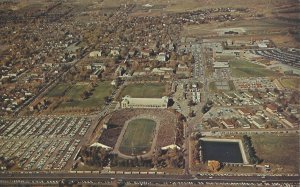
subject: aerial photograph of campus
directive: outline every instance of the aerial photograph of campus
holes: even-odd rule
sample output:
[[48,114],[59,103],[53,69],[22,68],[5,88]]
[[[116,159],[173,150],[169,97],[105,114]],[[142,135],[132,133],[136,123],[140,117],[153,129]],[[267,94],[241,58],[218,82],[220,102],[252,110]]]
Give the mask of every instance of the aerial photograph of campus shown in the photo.
[[42,187],[46,186],[73,187],[136,187],[143,186],[154,187],[189,186],[218,187],[245,186],[300,187],[300,0],[0,0],[0,187]]

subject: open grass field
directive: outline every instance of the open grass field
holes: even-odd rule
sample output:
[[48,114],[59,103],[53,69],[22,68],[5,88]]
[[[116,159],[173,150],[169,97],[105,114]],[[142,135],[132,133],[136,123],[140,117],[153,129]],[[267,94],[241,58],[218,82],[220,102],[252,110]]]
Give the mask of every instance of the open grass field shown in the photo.
[[299,136],[295,135],[284,135],[280,136],[276,135],[254,135],[256,136],[251,136],[253,145],[256,151],[258,157],[265,161],[262,163],[270,164],[273,172],[299,172],[299,155],[300,157],[299,150]]
[[292,47],[299,48],[299,40],[297,34],[289,34],[290,30],[298,27],[299,23],[287,20],[282,20],[278,19],[272,15],[272,16],[259,19],[253,19],[249,18],[246,22],[245,20],[240,20],[228,22],[223,22],[221,23],[217,22],[213,22],[209,24],[205,24],[205,26],[201,25],[185,25],[182,31],[182,35],[188,37],[198,37],[200,34],[202,38],[220,37],[217,30],[228,28],[241,28],[245,30],[245,34],[243,34],[236,36],[220,36],[223,38],[230,38],[236,40],[250,40],[254,38],[258,40],[259,39],[265,39],[266,37],[271,40],[279,47]]
[[230,69],[233,77],[261,77],[276,76],[276,72],[269,70],[262,66],[255,64],[252,63],[245,60],[232,60],[234,61],[230,61]]
[[81,98],[81,94],[86,90],[88,89],[88,84],[76,84],[74,85],[67,91],[66,96],[70,98],[72,100],[68,102],[64,102],[58,107],[62,108],[75,107],[81,107],[85,108],[92,107],[102,107],[100,106],[104,104],[104,99],[105,97],[110,95],[112,91],[112,87],[109,82],[98,82],[97,85],[92,93],[92,95],[88,98],[84,100]]
[[209,85],[209,90],[212,92],[216,92],[217,90],[217,86],[216,88],[215,82],[210,82]]
[[48,97],[60,97],[64,96],[67,89],[70,88],[71,84],[67,83],[60,83],[62,84],[58,84],[51,90],[45,95]]
[[300,91],[300,78],[284,78],[280,80],[280,81],[285,88],[292,89]]
[[[172,0],[168,5],[167,11],[178,12],[184,11],[187,10],[191,10],[209,8],[230,7],[238,8],[241,7],[255,8],[263,13],[270,13],[272,9],[286,3],[297,3],[297,1],[295,0],[276,0],[266,1],[254,0],[250,1],[238,0],[228,0],[224,1],[216,0],[201,0],[203,1],[197,0]],[[163,2],[165,1],[159,0],[154,1],[157,2]]]
[[216,56],[215,62],[216,61],[228,61],[233,60],[236,58],[234,56],[230,55],[224,56],[226,55],[221,55],[223,56]]
[[146,84],[131,84],[126,86],[122,91],[119,98],[120,99],[125,96],[128,95],[132,97],[143,98],[159,98],[163,97],[166,93],[165,94],[166,89],[166,85],[162,83],[148,83]]
[[153,136],[153,132],[156,126],[156,125],[155,121],[148,119],[137,119],[130,122],[129,123],[126,129],[124,136],[120,145],[119,151],[125,154],[130,155],[133,153],[135,155],[142,154],[147,152],[150,150],[152,143]]

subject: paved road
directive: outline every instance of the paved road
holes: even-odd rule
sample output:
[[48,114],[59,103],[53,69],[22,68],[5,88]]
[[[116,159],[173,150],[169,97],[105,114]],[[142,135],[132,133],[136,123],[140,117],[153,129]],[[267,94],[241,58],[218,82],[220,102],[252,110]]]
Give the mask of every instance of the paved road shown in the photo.
[[[238,129],[234,130],[230,129],[217,129],[212,131],[210,130],[202,130],[203,133],[222,134],[281,134],[290,133],[294,133],[298,134],[299,132],[299,130],[295,129],[290,130],[288,129]],[[197,132],[197,131],[198,130],[194,131]]]
[[223,183],[238,183],[240,184],[253,183],[253,185],[258,184],[266,183],[270,184],[275,183],[286,184],[290,184],[299,185],[299,176],[264,176],[266,177],[258,176],[197,176],[197,177],[190,175],[142,175],[138,174],[132,175],[118,174],[106,174],[84,173],[37,173],[33,174],[27,173],[22,173],[6,174],[2,173],[0,176],[0,184],[13,184],[20,183],[18,184],[30,183],[34,183],[38,184],[47,183],[51,181],[59,182],[63,180],[66,181],[72,181],[78,183],[83,183],[88,182],[92,183],[107,182],[111,182],[117,179],[124,181],[122,182],[130,183],[139,182],[137,183],[166,184],[190,184]]

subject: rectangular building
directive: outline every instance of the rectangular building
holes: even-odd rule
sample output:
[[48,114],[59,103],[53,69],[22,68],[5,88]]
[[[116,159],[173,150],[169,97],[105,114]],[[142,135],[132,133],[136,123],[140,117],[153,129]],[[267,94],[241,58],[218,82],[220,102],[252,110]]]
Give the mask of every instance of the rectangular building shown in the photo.
[[168,106],[168,104],[169,98],[165,96],[161,98],[131,98],[131,97],[127,95],[128,96],[123,97],[123,99],[121,103],[121,108],[161,108],[159,109],[167,108]]

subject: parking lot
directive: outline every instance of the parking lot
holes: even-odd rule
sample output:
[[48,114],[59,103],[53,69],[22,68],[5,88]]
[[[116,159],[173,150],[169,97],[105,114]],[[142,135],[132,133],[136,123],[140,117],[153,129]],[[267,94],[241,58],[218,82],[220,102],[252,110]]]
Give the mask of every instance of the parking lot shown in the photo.
[[202,57],[203,58],[201,54],[202,48],[200,44],[196,44],[192,45],[191,51],[195,61],[193,69],[193,73],[194,79],[198,79],[202,77],[203,75],[204,69],[202,60],[203,61]]
[[0,156],[11,158],[16,158],[18,168],[26,170],[61,170],[70,169],[72,166],[72,162],[84,141],[83,138],[87,133],[91,126],[92,120],[87,117],[43,117],[19,118],[10,123],[3,122],[0,129]]
[[267,89],[272,90],[276,87],[275,86],[268,78],[264,78],[260,77],[262,78],[253,78],[249,79],[243,78],[235,79],[234,81],[234,85],[237,90],[256,90],[265,91]]
[[214,73],[213,74],[213,78],[216,80],[230,80],[231,76],[230,75],[230,69],[228,68],[221,68],[219,69],[215,69]]
[[258,105],[262,103],[262,102],[260,99],[254,98],[254,96],[248,92],[224,92],[220,93],[217,93],[210,96],[210,99],[214,102],[215,106],[249,106]]
[[296,67],[300,68],[300,56],[293,54],[281,51],[280,49],[270,49],[266,50],[250,50],[251,53],[254,54],[265,57],[266,58],[270,59],[274,59],[284,64],[290,65]]

